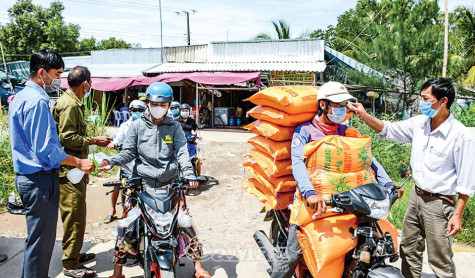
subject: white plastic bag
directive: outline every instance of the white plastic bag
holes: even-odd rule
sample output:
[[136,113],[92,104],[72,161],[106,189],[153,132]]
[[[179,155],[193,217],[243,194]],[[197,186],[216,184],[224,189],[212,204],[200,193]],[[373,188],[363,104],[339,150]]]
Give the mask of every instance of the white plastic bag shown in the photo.
[[193,224],[192,217],[186,213],[185,212],[182,208],[180,208],[178,214],[178,223],[179,227],[184,228],[188,228],[193,226]]
[[118,220],[115,228],[113,232],[114,236],[116,236],[119,242],[122,242],[123,238],[124,238],[125,232],[128,226],[133,222],[141,215],[140,211],[138,207],[135,207],[129,211],[127,217],[122,219]]

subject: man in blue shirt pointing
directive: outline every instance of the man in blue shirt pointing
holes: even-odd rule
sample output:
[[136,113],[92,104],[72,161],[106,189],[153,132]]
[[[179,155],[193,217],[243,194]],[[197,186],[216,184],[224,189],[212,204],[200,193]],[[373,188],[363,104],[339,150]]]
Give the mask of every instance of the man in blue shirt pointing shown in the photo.
[[66,154],[60,144],[56,124],[49,107],[50,98],[46,92],[58,92],[60,83],[60,76],[64,68],[64,62],[59,54],[49,49],[42,49],[31,56],[30,63],[30,80],[26,82],[24,89],[18,93],[9,106],[8,123],[11,143],[13,164],[16,175],[15,184],[26,210],[27,234],[24,250],[22,277],[36,277],[41,278],[48,277],[48,271],[55,240],[59,201],[59,168],[61,164],[74,166],[88,173],[94,170],[95,166],[92,162],[86,159],[80,159]]

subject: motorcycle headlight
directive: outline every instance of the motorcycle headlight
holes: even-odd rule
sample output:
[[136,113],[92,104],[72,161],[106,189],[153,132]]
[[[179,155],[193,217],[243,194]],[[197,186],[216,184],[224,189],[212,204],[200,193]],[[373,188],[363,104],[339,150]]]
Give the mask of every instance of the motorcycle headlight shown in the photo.
[[178,209],[178,205],[170,211],[163,214],[155,211],[152,208],[145,204],[145,208],[146,208],[148,214],[150,215],[154,225],[158,233],[162,234],[166,234],[170,231],[173,219]]
[[368,216],[375,219],[385,219],[388,217],[391,205],[390,204],[390,200],[388,195],[384,200],[376,200],[365,197],[363,197],[364,200],[370,209],[371,212]]

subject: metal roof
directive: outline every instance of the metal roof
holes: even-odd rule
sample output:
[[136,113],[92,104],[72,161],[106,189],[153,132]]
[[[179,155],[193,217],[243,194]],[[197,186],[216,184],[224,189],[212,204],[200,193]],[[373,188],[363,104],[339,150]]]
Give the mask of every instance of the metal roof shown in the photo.
[[347,56],[342,53],[335,50],[329,47],[325,46],[325,51],[352,68],[362,72],[367,75],[378,77],[384,80],[391,80],[389,77],[379,72],[364,64],[362,64],[355,60]]
[[[106,78],[113,77],[133,77],[138,75],[142,75],[142,72],[147,70],[157,65],[155,64],[78,64],[88,68],[91,73],[92,77],[102,77]],[[69,72],[64,72],[60,77],[67,77]]]
[[248,62],[240,63],[236,62],[218,63],[168,63],[157,66],[143,72],[146,74],[156,74],[170,72],[217,72],[228,71],[237,72],[260,71],[287,71],[310,72],[323,72],[326,66],[325,61],[321,61],[317,62]]

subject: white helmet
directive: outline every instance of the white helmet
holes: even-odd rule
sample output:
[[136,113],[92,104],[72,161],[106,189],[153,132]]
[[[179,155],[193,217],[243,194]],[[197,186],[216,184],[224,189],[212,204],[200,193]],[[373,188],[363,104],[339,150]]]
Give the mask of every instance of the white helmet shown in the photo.
[[347,101],[357,101],[357,99],[350,94],[343,84],[342,84],[338,82],[330,81],[321,86],[317,94],[317,101],[322,100],[328,100],[335,103],[341,103]]
[[146,109],[146,105],[143,101],[139,100],[134,100],[130,103],[129,108],[129,109],[133,109],[132,108],[145,110]]

